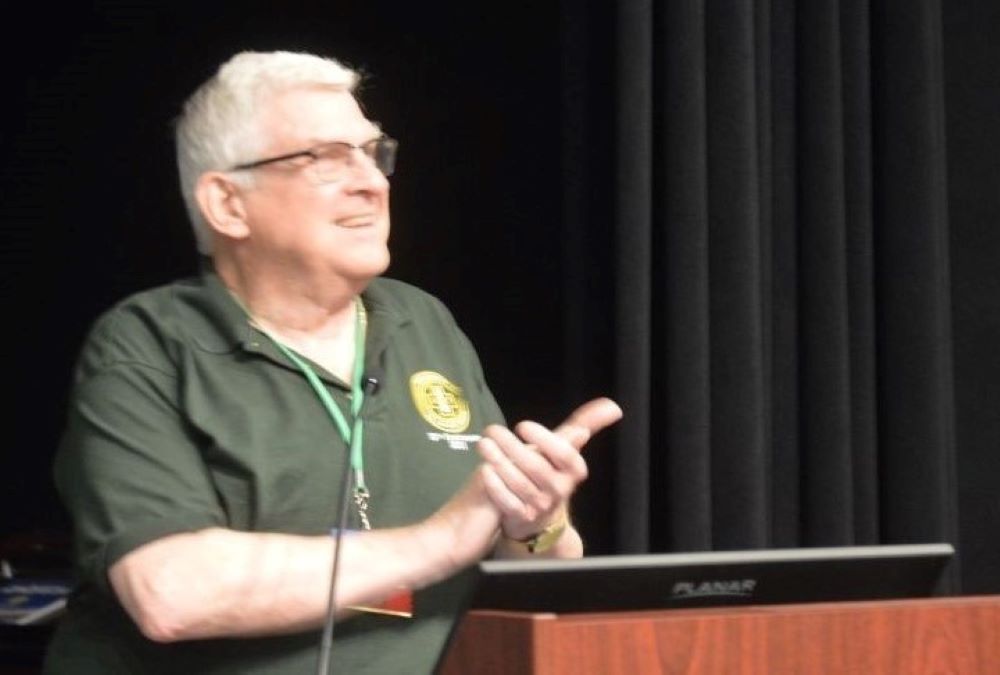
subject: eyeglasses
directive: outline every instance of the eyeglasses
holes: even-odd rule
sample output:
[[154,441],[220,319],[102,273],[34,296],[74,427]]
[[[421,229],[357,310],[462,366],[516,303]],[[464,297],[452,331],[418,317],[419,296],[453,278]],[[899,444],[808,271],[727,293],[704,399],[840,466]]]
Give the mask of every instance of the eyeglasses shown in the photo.
[[355,161],[354,151],[359,150],[387,177],[393,174],[398,143],[395,139],[383,135],[359,145],[340,141],[327,142],[304,150],[242,164],[232,167],[231,171],[250,170],[273,163],[305,157],[311,158],[309,162],[302,169],[311,181],[318,184],[337,182],[347,176]]

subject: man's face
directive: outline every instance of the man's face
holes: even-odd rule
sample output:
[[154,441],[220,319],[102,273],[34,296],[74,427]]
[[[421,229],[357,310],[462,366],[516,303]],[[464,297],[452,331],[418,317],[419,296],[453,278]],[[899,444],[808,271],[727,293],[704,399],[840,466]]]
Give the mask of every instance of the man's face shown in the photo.
[[[385,271],[389,262],[387,243],[389,231],[389,184],[387,179],[360,150],[354,150],[349,167],[341,179],[326,184],[311,180],[307,167],[311,158],[301,157],[256,168],[254,186],[244,192],[249,238],[246,242],[258,259],[265,257],[271,265],[287,266],[290,272],[321,276],[332,274],[351,282],[365,282]],[[301,88],[285,92],[272,100],[270,106],[262,112],[262,129],[266,143],[265,156],[275,156],[298,152],[332,140],[360,145],[381,135],[379,129],[365,117],[351,93],[323,88]]]

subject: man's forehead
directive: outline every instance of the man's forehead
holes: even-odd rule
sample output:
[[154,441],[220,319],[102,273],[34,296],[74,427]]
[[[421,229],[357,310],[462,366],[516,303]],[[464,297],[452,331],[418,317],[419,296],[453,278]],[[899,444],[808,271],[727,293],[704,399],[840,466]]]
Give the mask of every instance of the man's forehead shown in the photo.
[[274,132],[282,136],[290,135],[319,142],[341,138],[363,140],[381,134],[381,127],[379,123],[366,117],[355,97],[348,90],[325,87],[300,87],[281,92],[274,97],[264,116],[265,124]]

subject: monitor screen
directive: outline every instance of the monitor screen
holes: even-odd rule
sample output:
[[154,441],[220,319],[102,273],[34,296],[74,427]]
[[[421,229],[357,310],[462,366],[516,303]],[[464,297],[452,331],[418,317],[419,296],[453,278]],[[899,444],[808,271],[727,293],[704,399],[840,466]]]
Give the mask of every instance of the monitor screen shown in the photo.
[[716,606],[927,597],[935,594],[945,566],[955,553],[952,545],[942,544],[895,545],[584,557],[576,560],[487,560],[477,564],[477,577],[467,608],[556,613],[622,611]]

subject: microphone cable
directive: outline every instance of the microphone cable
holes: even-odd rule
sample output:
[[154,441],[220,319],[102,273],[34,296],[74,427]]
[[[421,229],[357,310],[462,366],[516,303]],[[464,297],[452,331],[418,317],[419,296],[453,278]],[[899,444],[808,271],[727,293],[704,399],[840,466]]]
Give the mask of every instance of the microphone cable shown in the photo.
[[[336,608],[335,601],[342,541],[344,532],[347,526],[347,518],[350,500],[350,488],[352,480],[350,446],[345,452],[346,458],[340,489],[340,503],[338,508],[337,527],[334,537],[335,546],[334,557],[331,570],[331,580],[327,606],[327,611],[322,634],[316,675],[329,675],[330,667]],[[363,378],[363,387],[364,397],[355,419],[360,419],[369,400],[378,390],[381,385],[382,371],[377,368],[371,368]]]

